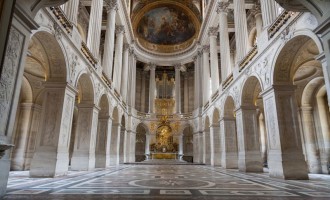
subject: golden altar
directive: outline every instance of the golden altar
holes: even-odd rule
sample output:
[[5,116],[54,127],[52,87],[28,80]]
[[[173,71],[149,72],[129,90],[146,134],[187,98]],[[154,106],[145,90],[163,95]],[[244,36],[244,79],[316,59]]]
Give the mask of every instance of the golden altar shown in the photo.
[[164,153],[160,152],[154,152],[152,153],[151,154],[151,159],[178,159],[178,153],[172,153],[168,152]]

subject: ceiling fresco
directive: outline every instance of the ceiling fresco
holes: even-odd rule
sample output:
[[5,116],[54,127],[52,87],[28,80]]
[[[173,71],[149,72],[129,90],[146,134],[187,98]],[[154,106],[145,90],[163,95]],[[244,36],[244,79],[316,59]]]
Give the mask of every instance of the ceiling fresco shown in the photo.
[[139,44],[146,49],[158,53],[173,53],[181,51],[190,47],[197,36],[199,32],[201,24],[200,15],[195,13],[196,9],[190,9],[194,6],[191,2],[189,4],[184,1],[162,0],[164,1],[153,1],[143,2],[135,7],[139,7],[133,13],[132,18],[134,33],[137,37],[136,37]]
[[137,32],[141,38],[149,42],[156,44],[165,45],[169,45],[178,44],[184,42],[188,40],[194,36],[196,32],[194,25],[191,19],[180,9],[176,8],[172,6],[162,6],[151,10],[144,15],[138,24],[137,28]]

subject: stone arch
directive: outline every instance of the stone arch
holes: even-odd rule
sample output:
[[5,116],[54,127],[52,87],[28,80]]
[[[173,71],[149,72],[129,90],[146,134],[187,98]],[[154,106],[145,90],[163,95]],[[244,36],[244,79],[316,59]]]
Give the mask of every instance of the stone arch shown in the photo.
[[232,118],[236,116],[235,115],[234,111],[236,107],[235,104],[234,100],[232,96],[227,96],[227,97],[223,106],[224,106],[223,109],[223,115],[224,117],[228,117]]
[[23,75],[22,85],[20,95],[20,102],[28,103],[32,103],[34,99],[34,96],[31,84],[30,83],[26,77],[24,76]]
[[321,88],[324,84],[324,78],[322,77],[317,77],[310,81],[305,87],[302,94],[301,103],[302,106],[310,106],[314,104],[315,98],[319,92],[320,91],[319,88]]
[[211,124],[213,125],[214,124],[218,124],[220,119],[220,110],[218,108],[214,108],[213,112],[212,113],[212,120]]
[[115,107],[114,108],[112,114],[113,123],[120,123],[119,111],[117,106]]
[[[32,36],[31,41],[29,45],[29,49],[32,56],[32,58],[41,58],[38,60],[42,62],[45,72],[45,80],[53,82],[66,82],[68,79],[68,66],[65,51],[62,47],[60,43],[56,40],[54,35],[48,32],[44,31],[38,31]],[[35,53],[33,49],[35,49]]]
[[[307,35],[300,35],[296,34],[295,36],[282,46],[275,57],[274,63],[273,74],[273,84],[278,84],[293,83],[294,76],[299,67],[306,63],[310,61],[315,60],[315,56],[322,52],[322,49],[320,49],[320,43],[313,38]],[[294,53],[294,55],[291,54]]]
[[84,73],[80,75],[77,80],[78,96],[78,103],[83,103],[94,104],[95,97],[94,92],[94,86],[91,77],[87,74]]
[[260,93],[262,90],[262,88],[261,83],[258,78],[254,76],[249,76],[245,81],[242,88],[241,101],[241,105],[256,105],[256,102],[258,98],[261,98]]

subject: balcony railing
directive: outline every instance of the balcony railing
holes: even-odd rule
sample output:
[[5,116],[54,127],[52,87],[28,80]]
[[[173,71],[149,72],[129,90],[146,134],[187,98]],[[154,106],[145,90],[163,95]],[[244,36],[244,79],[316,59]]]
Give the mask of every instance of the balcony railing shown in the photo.
[[72,24],[67,18],[63,11],[60,7],[50,7],[50,9],[61,24],[69,34],[72,32],[73,25]]
[[268,35],[269,39],[273,37],[286,23],[289,19],[293,16],[294,12],[284,10],[277,18],[268,29]]
[[253,46],[252,48],[247,54],[241,61],[239,64],[239,72],[241,72],[255,56],[256,54],[257,56],[258,50],[257,45]]
[[225,80],[223,83],[223,89],[227,88],[229,84],[233,81],[233,74],[231,73]]
[[82,44],[81,50],[84,55],[93,66],[94,68],[95,66],[96,65],[98,61],[97,60],[93,55],[87,46],[83,41]]

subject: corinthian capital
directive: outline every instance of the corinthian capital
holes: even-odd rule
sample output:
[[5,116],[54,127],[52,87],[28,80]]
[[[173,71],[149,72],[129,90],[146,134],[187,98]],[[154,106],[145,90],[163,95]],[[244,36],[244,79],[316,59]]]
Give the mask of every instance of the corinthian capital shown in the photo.
[[217,36],[218,32],[218,27],[210,27],[208,33],[209,36]]
[[125,30],[123,25],[116,25],[116,31],[115,29],[116,34],[120,34],[124,33],[124,29]]
[[229,2],[228,1],[226,2],[220,1],[219,3],[218,1],[217,7],[217,11],[216,11],[218,14],[222,12],[223,12],[227,13],[228,11]]
[[110,12],[112,10],[117,11],[118,9],[118,5],[117,1],[119,0],[104,0],[106,10],[108,11],[106,12]]

